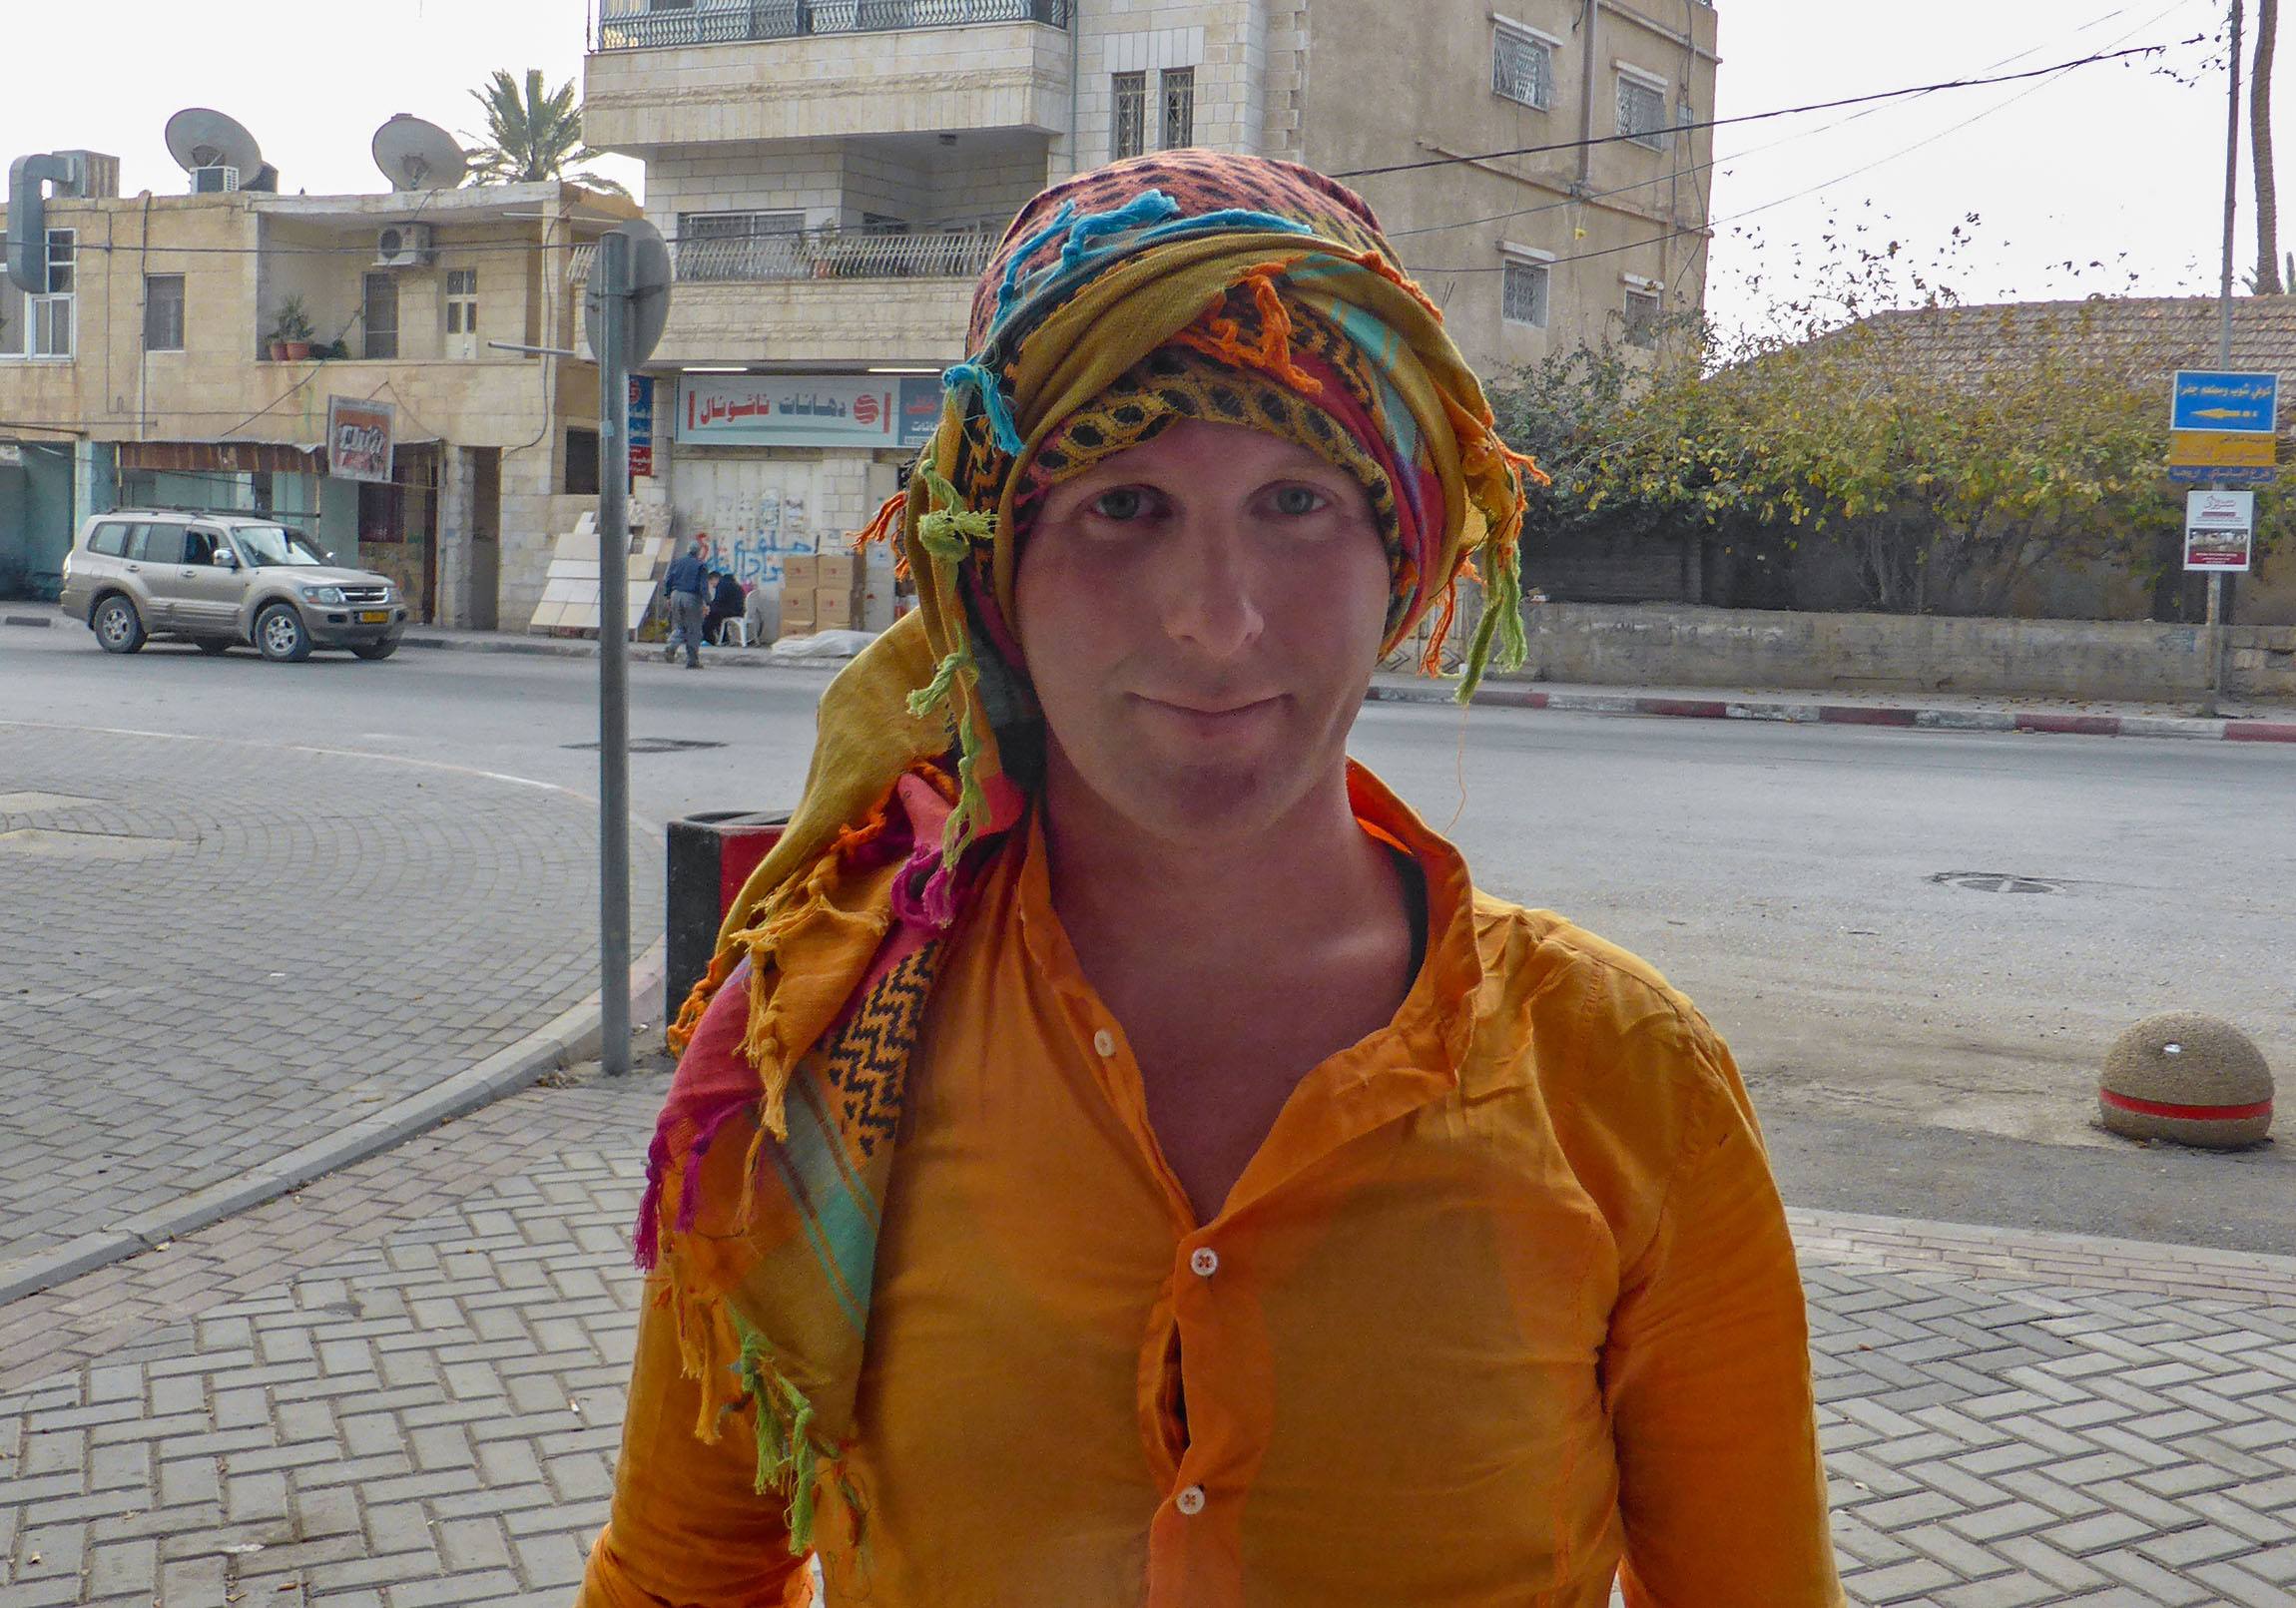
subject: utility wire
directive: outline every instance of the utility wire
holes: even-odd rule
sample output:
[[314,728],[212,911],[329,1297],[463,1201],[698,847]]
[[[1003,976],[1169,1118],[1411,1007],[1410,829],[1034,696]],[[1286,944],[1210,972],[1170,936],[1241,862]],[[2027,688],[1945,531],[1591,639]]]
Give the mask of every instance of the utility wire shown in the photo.
[[[2104,52],[2021,72],[1958,79],[1736,116],[1671,125],[1661,129],[1632,134],[1623,133],[1472,154],[1445,155],[1405,163],[1335,172],[1330,178],[1353,179],[1558,152],[1648,138],[1649,133],[1685,133],[1930,94],[2037,78],[2121,59],[2160,54],[2173,47],[2168,43]],[[2203,43],[2200,35],[2173,44]]]

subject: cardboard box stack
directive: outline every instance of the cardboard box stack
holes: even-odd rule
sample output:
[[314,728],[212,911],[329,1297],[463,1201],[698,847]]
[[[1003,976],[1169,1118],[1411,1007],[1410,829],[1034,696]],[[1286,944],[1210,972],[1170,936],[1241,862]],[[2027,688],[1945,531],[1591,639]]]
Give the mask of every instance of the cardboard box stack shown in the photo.
[[816,557],[810,554],[786,554],[784,558],[781,590],[780,631],[782,636],[811,636],[818,630],[815,609],[815,590],[817,582]]
[[819,555],[816,561],[815,617],[817,630],[858,629],[861,624],[861,566],[851,550]]

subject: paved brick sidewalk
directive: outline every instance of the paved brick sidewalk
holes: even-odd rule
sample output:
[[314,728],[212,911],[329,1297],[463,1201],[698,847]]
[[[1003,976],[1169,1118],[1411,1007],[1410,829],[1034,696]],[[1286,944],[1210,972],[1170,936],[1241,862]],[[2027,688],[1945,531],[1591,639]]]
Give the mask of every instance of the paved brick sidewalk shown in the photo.
[[[341,1129],[514,1043],[594,989],[596,808],[567,793],[445,768],[271,744],[189,741],[0,723],[0,1276]],[[637,855],[634,908],[650,918],[659,908],[659,855]]]
[[[126,1266],[140,1278],[172,1257],[189,1267],[173,1313],[151,1284],[140,1307],[84,1280],[35,1299],[52,1318],[81,1306],[101,1354],[0,1392],[0,1602],[365,1604],[564,1603],[605,1505],[636,1290],[625,1238],[660,1077],[527,1092],[431,1135],[422,1154],[379,1157],[270,1210],[272,1222],[226,1224]],[[1838,1541],[1853,1602],[1984,1608],[2040,1603],[2285,1605],[2296,1601],[2296,1261],[1798,1213]],[[264,1269],[298,1212],[329,1261],[280,1279]]]

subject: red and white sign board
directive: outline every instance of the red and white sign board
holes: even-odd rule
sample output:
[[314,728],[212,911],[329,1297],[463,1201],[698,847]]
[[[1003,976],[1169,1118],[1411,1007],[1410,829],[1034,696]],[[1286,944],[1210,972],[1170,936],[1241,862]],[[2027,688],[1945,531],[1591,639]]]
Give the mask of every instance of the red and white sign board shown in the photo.
[[2185,571],[2243,573],[2251,570],[2254,523],[2254,493],[2250,491],[2194,491],[2188,494],[2184,566]]

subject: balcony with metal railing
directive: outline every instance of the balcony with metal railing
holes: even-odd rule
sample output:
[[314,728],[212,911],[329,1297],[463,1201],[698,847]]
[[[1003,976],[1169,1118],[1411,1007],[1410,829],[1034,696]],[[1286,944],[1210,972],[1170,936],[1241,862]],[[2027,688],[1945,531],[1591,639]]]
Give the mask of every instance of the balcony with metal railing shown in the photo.
[[[946,278],[970,280],[986,266],[997,237],[985,231],[917,232],[824,229],[673,241],[670,245],[677,281],[756,282],[793,280]],[[585,245],[574,251],[570,277],[586,280],[595,248]]]
[[[675,279],[665,332],[653,358],[657,365],[759,361],[832,365],[954,361],[961,354],[973,283],[993,250],[996,236],[985,232],[886,232],[825,229],[672,242]],[[577,286],[588,277],[594,249],[585,245],[572,253],[567,273]]]
[[1066,29],[1072,21],[1072,0],[605,0],[591,29],[592,49],[606,51],[802,38],[811,36],[931,29],[993,23],[1031,23]]
[[1074,0],[699,0],[675,7],[664,0],[607,0],[594,20],[584,74],[584,135],[596,148],[646,156],[655,151],[788,141],[1025,131],[1050,139],[1069,126]]

